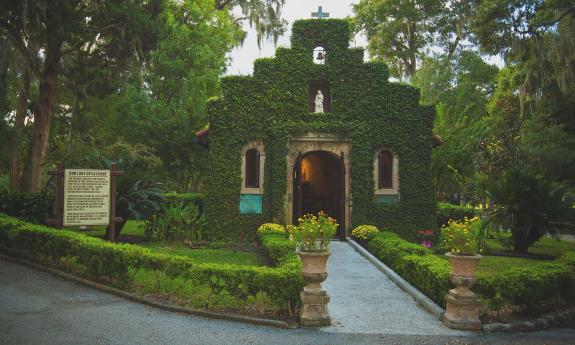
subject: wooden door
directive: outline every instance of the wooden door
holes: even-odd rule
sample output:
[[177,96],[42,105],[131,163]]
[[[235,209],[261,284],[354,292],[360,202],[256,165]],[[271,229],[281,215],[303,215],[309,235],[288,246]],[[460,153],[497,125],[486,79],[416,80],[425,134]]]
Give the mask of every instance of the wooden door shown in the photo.
[[293,197],[292,220],[292,224],[296,225],[298,224],[298,220],[302,215],[302,189],[301,168],[302,160],[303,158],[301,152],[298,152],[298,155],[295,161],[293,175]]

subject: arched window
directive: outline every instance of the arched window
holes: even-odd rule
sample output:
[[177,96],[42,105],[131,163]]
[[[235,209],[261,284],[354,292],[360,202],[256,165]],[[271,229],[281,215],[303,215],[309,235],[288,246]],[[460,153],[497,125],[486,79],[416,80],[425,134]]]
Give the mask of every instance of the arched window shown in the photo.
[[246,188],[259,188],[260,186],[259,180],[260,160],[260,155],[257,149],[253,148],[246,151],[245,156],[245,177],[244,179]]
[[379,167],[378,172],[378,189],[393,189],[393,154],[388,150],[381,150],[378,155],[378,163]]
[[265,154],[263,142],[261,140],[257,140],[248,143],[242,148],[241,155],[242,162],[241,167],[241,174],[242,178],[241,187],[241,194],[263,194],[263,179],[265,159]]
[[375,194],[399,195],[399,175],[398,158],[391,149],[383,148],[375,153],[374,162],[374,166]]

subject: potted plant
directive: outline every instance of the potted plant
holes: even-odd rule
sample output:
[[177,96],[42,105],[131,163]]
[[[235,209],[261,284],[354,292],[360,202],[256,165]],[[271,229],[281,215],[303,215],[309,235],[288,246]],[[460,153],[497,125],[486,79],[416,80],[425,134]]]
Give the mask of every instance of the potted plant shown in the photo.
[[310,326],[319,326],[332,324],[327,309],[329,297],[320,284],[327,278],[327,261],[330,254],[328,248],[329,242],[336,233],[338,225],[333,218],[329,218],[324,212],[320,212],[316,215],[312,214],[305,215],[298,219],[300,225],[296,226],[288,226],[288,231],[291,239],[295,241],[298,255],[300,256],[302,263],[302,275],[307,284],[304,288],[300,295],[302,302],[302,307],[300,313],[300,321],[303,325]]
[[479,262],[482,257],[479,253],[480,235],[480,230],[477,223],[479,219],[477,217],[470,219],[464,218],[463,221],[450,220],[447,225],[441,229],[441,241],[443,246],[447,248],[449,252],[445,254],[448,258],[451,265],[450,280],[456,287],[450,290],[446,296],[447,303],[446,312],[443,317],[443,322],[451,328],[460,329],[469,329],[476,330],[481,329],[481,323],[479,319],[479,297],[469,289],[476,283],[476,270]]

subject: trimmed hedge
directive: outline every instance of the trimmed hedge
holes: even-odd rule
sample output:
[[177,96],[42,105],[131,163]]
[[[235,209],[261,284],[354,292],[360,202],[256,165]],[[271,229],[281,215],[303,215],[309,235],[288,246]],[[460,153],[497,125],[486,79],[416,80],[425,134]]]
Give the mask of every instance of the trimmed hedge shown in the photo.
[[491,309],[498,309],[506,305],[514,305],[526,307],[526,309],[534,309],[541,305],[558,300],[575,301],[575,272],[573,266],[564,265],[559,262],[549,262],[523,267],[515,267],[505,271],[490,275],[484,274],[478,274],[478,281],[474,289],[486,302]]
[[204,205],[204,200],[205,198],[203,194],[199,193],[165,193],[164,196],[168,205],[173,204],[177,202],[181,202],[185,204],[193,204],[199,207],[200,213],[203,213]]
[[258,237],[260,237],[260,241],[264,247],[268,256],[274,260],[278,264],[288,264],[292,265],[295,263],[300,262],[295,252],[296,248],[295,242],[288,240],[287,234],[273,233],[263,233]]
[[469,220],[477,215],[476,210],[472,207],[456,205],[448,203],[438,203],[437,210],[437,221],[438,227],[443,227],[441,226],[447,225],[449,220],[453,220],[462,221],[466,216]]
[[205,284],[216,294],[226,292],[239,299],[244,299],[262,292],[266,293],[277,306],[293,305],[299,301],[299,293],[304,284],[300,275],[301,265],[294,253],[287,250],[289,241],[284,238],[268,239],[261,241],[278,265],[274,268],[223,264],[211,264],[195,263],[187,257],[155,253],[146,248],[128,244],[111,243],[70,231],[53,229],[24,222],[4,215],[0,215],[0,250],[16,256],[48,264],[56,265],[62,261],[73,262],[83,268],[82,273],[93,279],[106,278],[123,286],[132,282],[134,270],[146,270],[162,272],[170,279],[179,278],[199,284]]
[[35,224],[45,224],[46,220],[53,217],[54,201],[55,203],[54,196],[44,193],[27,193],[5,192],[0,192],[0,212]]
[[[575,254],[569,253],[550,263],[541,263],[525,267],[515,267],[505,271],[492,274],[478,273],[478,280],[473,290],[479,294],[489,308],[498,309],[507,305],[523,306],[528,308],[532,308],[561,299],[569,301],[575,301]],[[429,250],[420,245],[411,243],[390,232],[383,232],[374,235],[368,243],[369,251],[381,260],[426,295],[440,305],[445,305],[444,298],[449,289],[449,278],[450,266],[449,262],[435,255]]]

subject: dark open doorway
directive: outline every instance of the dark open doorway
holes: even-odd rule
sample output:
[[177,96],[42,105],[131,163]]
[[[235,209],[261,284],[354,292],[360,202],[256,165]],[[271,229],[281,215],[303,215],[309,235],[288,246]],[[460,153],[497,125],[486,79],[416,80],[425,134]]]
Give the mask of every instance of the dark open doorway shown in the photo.
[[336,219],[339,225],[338,236],[341,238],[345,237],[344,201],[345,197],[344,178],[345,173],[343,159],[343,152],[340,157],[326,151],[313,151],[299,156],[294,167],[294,194],[293,223],[297,225],[297,219],[303,215],[323,211],[332,218]]

